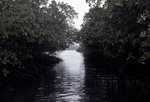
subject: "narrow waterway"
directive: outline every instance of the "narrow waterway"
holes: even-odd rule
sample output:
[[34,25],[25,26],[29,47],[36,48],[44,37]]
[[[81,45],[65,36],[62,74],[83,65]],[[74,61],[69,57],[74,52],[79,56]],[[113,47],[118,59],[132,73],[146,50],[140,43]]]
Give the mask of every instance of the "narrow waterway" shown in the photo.
[[117,76],[112,74],[108,74],[102,70],[101,69],[99,65],[94,65],[91,61],[87,60],[85,60],[82,54],[77,52],[74,50],[67,50],[60,53],[59,57],[63,59],[63,61],[58,64],[53,68],[50,68],[39,80],[28,83],[24,82],[12,87],[5,89],[0,89],[0,102],[150,102],[150,80],[149,78],[145,79],[133,77],[125,75],[121,75]]
[[84,84],[85,74],[85,70],[84,65],[83,58],[82,54],[77,52],[74,50],[66,50],[60,54],[60,58],[64,59],[63,60],[63,62],[61,62],[55,66],[56,75],[55,84],[56,87],[55,87],[57,91],[56,92],[58,93],[54,93],[56,96],[56,100],[54,101],[63,102],[69,102],[73,101],[77,102],[82,100],[82,98],[84,95]]

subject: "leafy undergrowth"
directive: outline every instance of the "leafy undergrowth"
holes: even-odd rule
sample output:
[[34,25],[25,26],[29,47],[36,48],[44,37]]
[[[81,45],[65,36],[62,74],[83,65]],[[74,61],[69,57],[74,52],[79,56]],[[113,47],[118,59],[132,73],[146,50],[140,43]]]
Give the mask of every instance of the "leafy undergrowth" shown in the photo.
[[115,74],[116,76],[125,75],[137,77],[142,78],[146,78],[150,77],[150,65],[148,64],[145,65],[140,63],[133,59],[134,60],[126,60],[123,56],[118,58],[113,58],[107,57],[101,54],[97,54],[96,53],[92,54],[84,54],[84,58],[85,66],[91,66],[88,68],[95,68],[103,71],[104,72],[108,74]]
[[53,68],[55,64],[59,63],[62,60],[54,56],[50,56],[45,54],[41,54],[43,55],[40,55],[31,60],[25,61],[24,63],[25,67],[24,69],[22,68],[18,69],[20,68],[11,68],[11,73],[10,73],[6,76],[8,77],[4,76],[1,72],[0,77],[0,86],[5,87],[9,86],[15,83],[18,83],[24,81],[30,81],[38,79],[39,77],[47,71],[48,71],[49,68]]

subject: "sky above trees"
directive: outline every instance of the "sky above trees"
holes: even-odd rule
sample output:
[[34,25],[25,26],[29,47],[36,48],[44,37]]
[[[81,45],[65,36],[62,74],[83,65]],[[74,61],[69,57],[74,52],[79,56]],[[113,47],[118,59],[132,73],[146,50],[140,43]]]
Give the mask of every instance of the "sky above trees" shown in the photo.
[[75,27],[78,29],[82,28],[80,26],[83,22],[83,18],[85,13],[88,12],[89,8],[88,4],[84,1],[86,0],[57,0],[55,1],[60,2],[58,1],[66,3],[72,6],[73,8],[74,6],[74,10],[78,13],[80,13],[78,15],[78,19],[74,19],[75,23]]

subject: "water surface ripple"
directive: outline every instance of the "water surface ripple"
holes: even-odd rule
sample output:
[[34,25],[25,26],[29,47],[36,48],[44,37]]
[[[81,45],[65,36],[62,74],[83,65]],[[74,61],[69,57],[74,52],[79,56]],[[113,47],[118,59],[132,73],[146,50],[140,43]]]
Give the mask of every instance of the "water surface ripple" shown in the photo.
[[50,68],[39,80],[28,83],[25,82],[7,89],[0,89],[1,94],[0,95],[0,102],[150,102],[150,82],[149,78],[145,79],[133,77],[125,75],[123,75],[117,76],[112,74],[108,74],[101,70],[100,66],[94,64],[90,61],[85,60],[82,54],[77,52],[73,50],[67,50],[60,53],[60,57],[64,60],[58,64],[53,68]]

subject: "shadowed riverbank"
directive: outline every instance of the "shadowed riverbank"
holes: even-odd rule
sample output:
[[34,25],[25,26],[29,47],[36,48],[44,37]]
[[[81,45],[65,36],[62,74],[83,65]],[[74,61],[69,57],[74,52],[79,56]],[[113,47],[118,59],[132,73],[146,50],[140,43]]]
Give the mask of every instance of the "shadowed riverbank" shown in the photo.
[[62,60],[60,63],[56,64],[53,68],[49,68],[45,73],[46,74],[42,74],[40,78],[36,80],[28,82],[16,83],[17,84],[8,88],[0,88],[1,93],[0,97],[0,101],[5,102],[13,102],[11,101],[20,102],[74,102],[149,102],[150,100],[149,96],[150,94],[150,77],[147,77],[147,79],[135,77],[136,76],[131,76],[126,74],[122,74],[118,75],[113,73],[109,73],[106,71],[102,69],[104,68],[100,65],[100,61],[99,63],[96,63],[93,59],[92,61],[88,59],[84,56],[83,58],[83,54],[79,53],[74,50],[67,50],[62,52],[59,56]]

